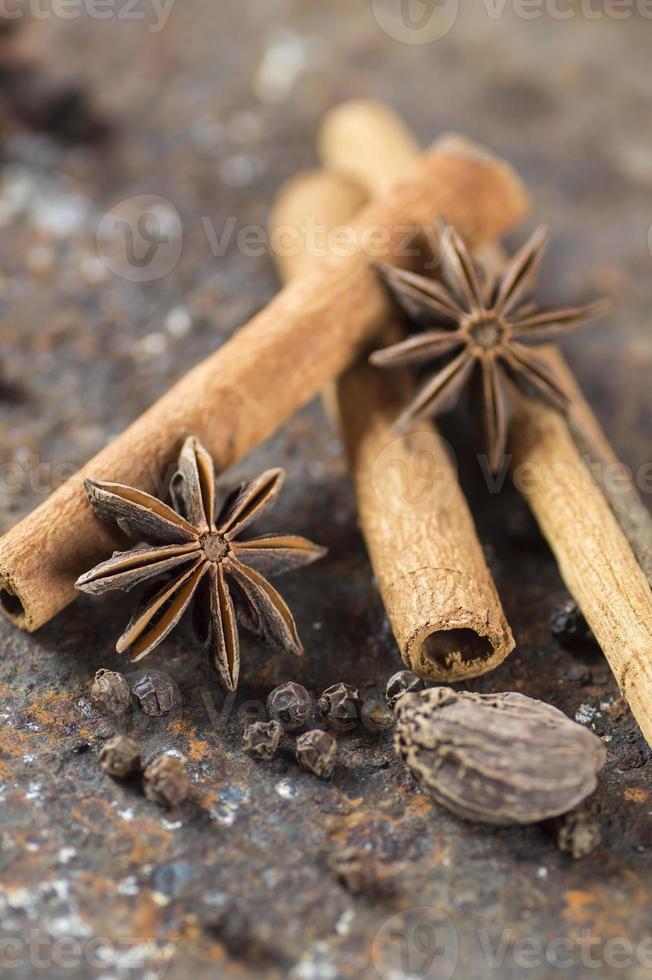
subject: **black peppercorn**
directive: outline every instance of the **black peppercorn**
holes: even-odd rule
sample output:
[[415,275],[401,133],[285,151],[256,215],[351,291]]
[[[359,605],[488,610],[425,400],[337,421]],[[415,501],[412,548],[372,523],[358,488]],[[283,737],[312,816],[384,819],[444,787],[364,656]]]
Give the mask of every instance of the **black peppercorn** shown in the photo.
[[319,777],[324,779],[329,778],[334,769],[337,746],[335,738],[327,732],[320,730],[312,730],[300,736],[296,742],[296,758],[300,765],[309,770]]
[[601,844],[601,833],[599,825],[595,820],[586,810],[578,809],[567,814],[558,821],[557,843],[560,850],[569,854],[574,859],[579,859],[592,853]]
[[100,763],[104,771],[109,775],[115,778],[123,778],[140,769],[140,751],[138,743],[131,737],[124,735],[119,735],[106,742],[100,751],[99,756]]
[[277,750],[282,732],[281,725],[276,721],[253,723],[246,727],[243,738],[243,747],[245,751],[262,760],[270,760]]
[[165,754],[152,761],[145,771],[143,782],[145,794],[149,800],[170,807],[175,806],[183,801],[188,795],[190,784],[185,761],[182,757]]
[[117,715],[125,714],[130,705],[130,695],[128,686],[124,676],[120,673],[100,668],[96,673],[91,690],[91,702],[97,708],[108,714]]
[[290,731],[296,730],[305,724],[313,704],[311,696],[303,686],[293,682],[288,682],[272,690],[267,699],[267,708],[272,720],[279,722],[283,729]]
[[330,854],[328,862],[330,870],[348,892],[352,894],[362,894],[372,889],[377,890],[377,874],[372,855],[368,851],[355,847],[348,847]]
[[154,674],[147,674],[138,679],[132,689],[134,695],[141,710],[148,715],[156,717],[169,713],[175,706],[174,688],[170,682],[160,675]]
[[578,645],[590,641],[593,635],[590,628],[577,604],[570,600],[552,614],[550,622],[550,628],[553,635],[562,645],[567,646]]
[[405,693],[412,693],[423,689],[425,685],[423,681],[417,674],[412,671],[406,670],[401,670],[392,675],[387,683],[386,692],[386,701],[393,707],[400,697]]
[[351,731],[359,721],[362,704],[358,690],[350,685],[340,682],[324,691],[318,703],[319,711],[330,727],[339,732]]

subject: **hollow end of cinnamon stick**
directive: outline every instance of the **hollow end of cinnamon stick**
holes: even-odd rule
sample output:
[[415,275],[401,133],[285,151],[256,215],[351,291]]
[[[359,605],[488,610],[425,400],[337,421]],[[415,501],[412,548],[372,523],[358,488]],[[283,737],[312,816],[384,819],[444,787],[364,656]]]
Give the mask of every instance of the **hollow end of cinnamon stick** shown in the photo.
[[470,614],[462,617],[463,625],[455,628],[448,619],[425,624],[401,645],[401,652],[405,665],[427,681],[445,683],[454,683],[472,679],[492,671],[500,665],[514,648],[514,642],[508,629],[489,629],[487,622],[481,622],[480,617]]
[[29,598],[21,594],[20,590],[8,572],[4,574],[0,570],[0,611],[15,625],[23,630],[30,631],[34,628],[33,624],[34,618],[30,608]]

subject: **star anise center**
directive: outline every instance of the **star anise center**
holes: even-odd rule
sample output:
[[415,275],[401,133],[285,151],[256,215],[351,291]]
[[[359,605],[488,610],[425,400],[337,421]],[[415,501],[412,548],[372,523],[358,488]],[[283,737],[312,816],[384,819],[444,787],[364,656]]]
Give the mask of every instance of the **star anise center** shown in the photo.
[[205,555],[208,560],[219,564],[227,556],[230,551],[230,545],[224,536],[216,533],[211,533],[204,536],[201,541],[201,545]]
[[471,316],[465,324],[469,345],[487,351],[499,346],[505,338],[506,332],[505,323],[497,316],[490,312],[484,312]]

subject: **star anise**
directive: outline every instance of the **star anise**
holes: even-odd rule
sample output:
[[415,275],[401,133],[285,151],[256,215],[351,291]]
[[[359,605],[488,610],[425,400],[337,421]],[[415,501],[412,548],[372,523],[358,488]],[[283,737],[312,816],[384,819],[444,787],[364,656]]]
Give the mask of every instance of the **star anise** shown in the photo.
[[530,302],[548,238],[547,229],[540,227],[512,258],[500,275],[488,277],[477,267],[457,232],[449,226],[442,226],[440,247],[442,282],[382,264],[378,268],[391,293],[412,320],[426,327],[425,331],[373,354],[369,360],[377,366],[392,367],[457,353],[424,385],[396,422],[396,431],[402,431],[419,418],[432,417],[453,406],[479,364],[481,373],[484,404],[484,422],[490,468],[497,471],[505,451],[509,420],[508,376],[526,393],[566,413],[571,400],[563,385],[546,363],[529,349],[527,344],[544,342],[574,329],[589,319],[607,313],[610,305],[604,301],[577,308],[539,309]]
[[141,490],[117,484],[87,480],[85,488],[97,517],[114,524],[140,544],[129,551],[117,553],[79,578],[75,587],[96,596],[115,589],[127,590],[164,575],[166,581],[142,601],[115,647],[119,653],[129,651],[131,661],[138,661],[152,651],[175,627],[194,598],[195,630],[228,691],[237,689],[240,660],[236,610],[241,624],[276,648],[303,653],[293,616],[283,599],[265,577],[307,565],[325,554],[324,549],[299,536],[269,535],[239,541],[242,531],[273,504],[281,489],[285,475],[283,469],[270,469],[219,502],[213,460],[194,436],[185,441],[170,487],[172,507]]

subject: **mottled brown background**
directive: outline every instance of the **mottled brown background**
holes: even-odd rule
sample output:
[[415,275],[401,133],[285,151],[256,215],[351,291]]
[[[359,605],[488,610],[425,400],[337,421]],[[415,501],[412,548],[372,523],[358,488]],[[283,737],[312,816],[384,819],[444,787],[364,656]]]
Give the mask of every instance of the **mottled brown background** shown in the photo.
[[[491,830],[458,822],[420,795],[393,755],[390,729],[341,738],[340,763],[331,784],[299,771],[287,749],[271,765],[258,765],[240,752],[243,710],[289,676],[317,691],[342,678],[376,701],[399,660],[370,574],[339,444],[316,402],[290,421],[273,442],[242,462],[234,476],[253,475],[272,460],[288,468],[288,488],[269,525],[305,533],[330,547],[327,561],[283,583],[305,640],[306,657],[299,665],[246,643],[241,691],[221,722],[224,700],[185,627],[164,644],[151,663],[176,681],[182,706],[171,719],[156,721],[133,715],[147,754],[176,747],[189,757],[194,786],[192,800],[171,815],[100,774],[96,753],[111,729],[89,708],[89,682],[98,666],[119,666],[112,643],[129,613],[129,600],[94,602],[85,598],[32,638],[1,622],[0,938],[22,937],[23,946],[0,946],[8,977],[158,976],[168,958],[168,977],[290,977],[295,980],[377,976],[372,959],[395,929],[413,944],[413,970],[421,965],[410,927],[450,916],[437,935],[448,951],[456,928],[460,946],[456,977],[650,976],[650,946],[624,956],[606,942],[622,936],[637,944],[651,935],[651,760],[597,648],[566,652],[549,636],[549,615],[566,597],[553,560],[513,490],[490,497],[462,458],[475,513],[519,646],[503,668],[473,686],[480,690],[516,689],[552,702],[605,737],[610,754],[592,809],[602,826],[603,844],[591,857],[575,863],[560,853],[546,828]],[[429,44],[404,44],[382,32],[370,2],[178,0],[164,29],[144,2],[145,19],[44,18],[31,26],[24,45],[52,77],[82,80],[115,128],[112,143],[101,150],[64,146],[36,134],[15,133],[3,140],[0,182],[0,351],[10,396],[2,402],[0,528],[6,529],[40,501],[46,485],[100,449],[188,368],[218,346],[273,294],[278,284],[269,258],[212,254],[202,221],[263,224],[281,181],[315,162],[314,139],[319,119],[335,102],[354,96],[382,98],[398,109],[424,142],[446,129],[462,130],[510,158],[534,193],[536,216],[555,227],[541,291],[549,302],[607,293],[618,305],[617,316],[567,345],[569,356],[621,458],[637,470],[649,461],[652,348],[650,337],[652,186],[650,20],[638,13],[620,21],[587,5],[565,21],[545,13],[535,20],[469,2],[445,36]],[[95,231],[103,214],[126,197],[161,194],[180,211],[185,236],[181,259],[172,273],[153,283],[132,284],[106,271],[95,250]],[[392,894],[353,896],[330,874],[327,855],[345,845],[368,846]],[[575,966],[565,971],[543,961],[527,969],[518,940],[568,937]],[[97,936],[110,940],[102,962],[90,961]],[[502,939],[502,957],[494,967],[482,949]],[[423,976],[450,976],[445,955]],[[396,926],[388,918],[418,906]],[[79,952],[56,942],[76,938]]]

